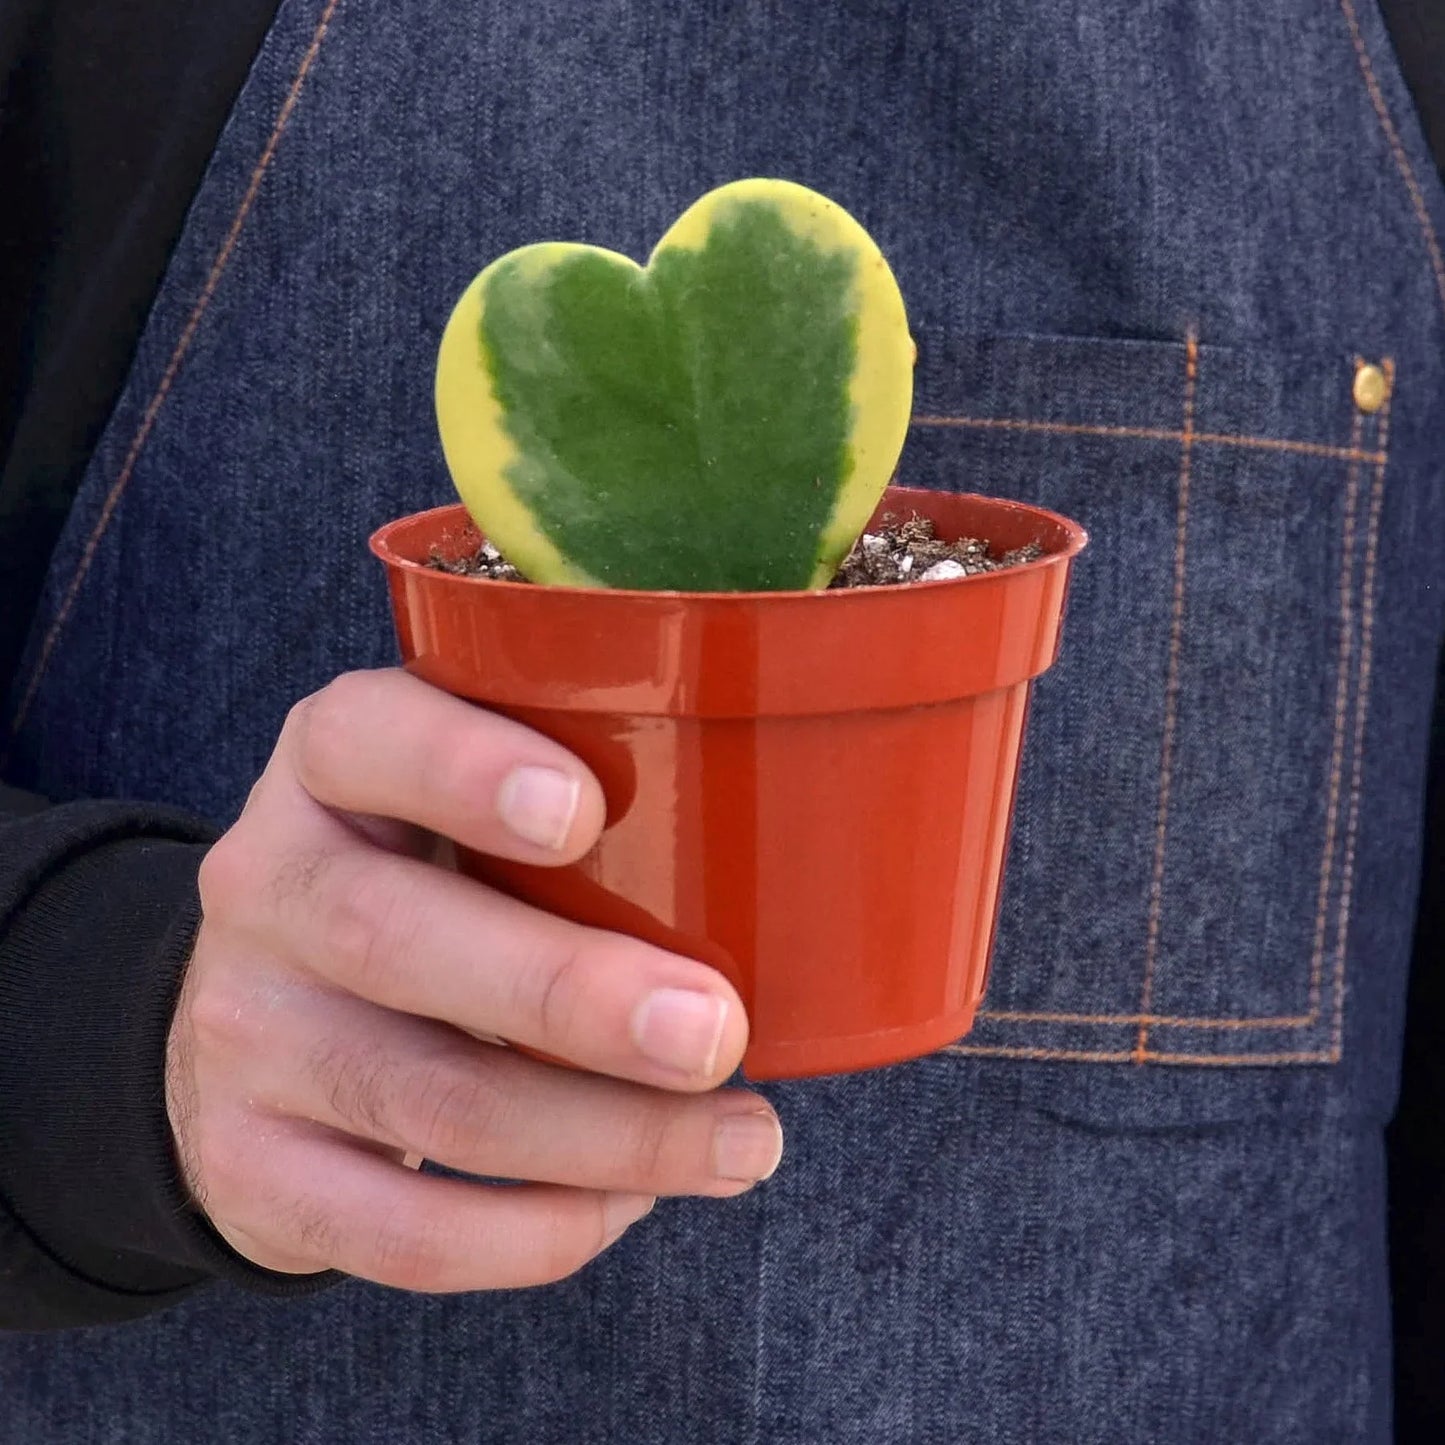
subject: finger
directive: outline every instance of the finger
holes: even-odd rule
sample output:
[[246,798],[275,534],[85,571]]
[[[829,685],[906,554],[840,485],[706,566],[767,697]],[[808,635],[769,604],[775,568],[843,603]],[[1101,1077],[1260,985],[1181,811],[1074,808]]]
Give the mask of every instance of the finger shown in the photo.
[[591,773],[565,749],[525,727],[453,697],[397,669],[345,674],[297,707],[282,736],[295,776],[309,795],[332,811],[400,820],[434,832],[481,852],[542,865],[572,862],[593,845],[604,821],[605,805],[600,787]]
[[[407,858],[356,848],[267,861],[278,883],[262,891],[245,926],[281,942],[295,965],[387,1009],[442,1020],[470,1033],[496,1036],[567,1059],[588,1069],[670,1089],[698,1090],[717,1086],[737,1067],[747,1040],[747,1017],[735,991],[718,971],[636,940],[572,924],[464,878]],[[214,895],[217,874],[206,879]]]
[[254,1262],[289,1272],[327,1267],[399,1289],[432,1292],[519,1288],[553,1282],[577,1271],[653,1206],[651,1197],[537,1185],[489,1186],[415,1173],[318,1129],[292,1128],[269,1135],[264,1155],[239,1157],[247,1173],[244,1187],[216,1194],[242,1202],[227,1208],[218,1224]]
[[327,1268],[310,1259],[305,1259],[287,1252],[251,1235],[248,1231],[212,1220],[212,1225],[234,1251],[274,1272],[296,1274],[313,1274],[323,1272]]
[[782,1132],[775,1114],[762,1097],[740,1089],[683,1097],[592,1074],[559,1070],[506,1049],[484,1044],[443,1025],[399,1015],[354,998],[338,999],[313,991],[277,1015],[271,1031],[275,1059],[286,1064],[257,1102],[280,1113],[305,1118],[388,1148],[406,1157],[420,1156],[468,1173],[623,1192],[724,1197],[740,1193],[773,1174],[782,1153]]

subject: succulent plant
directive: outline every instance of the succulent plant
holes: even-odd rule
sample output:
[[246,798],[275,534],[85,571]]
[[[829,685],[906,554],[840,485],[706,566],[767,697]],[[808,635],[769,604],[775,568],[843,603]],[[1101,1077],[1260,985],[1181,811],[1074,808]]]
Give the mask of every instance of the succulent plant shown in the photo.
[[696,591],[797,589],[825,587],[873,512],[896,465],[910,416],[914,352],[901,295],[886,260],[864,229],[835,202],[781,179],[749,179],[708,192],[673,224],[643,267],[615,252],[580,244],[549,242],[526,246],[494,260],[466,287],[445,329],[438,356],[436,402],[444,453],[458,491],[479,528],[529,580],[537,583]]

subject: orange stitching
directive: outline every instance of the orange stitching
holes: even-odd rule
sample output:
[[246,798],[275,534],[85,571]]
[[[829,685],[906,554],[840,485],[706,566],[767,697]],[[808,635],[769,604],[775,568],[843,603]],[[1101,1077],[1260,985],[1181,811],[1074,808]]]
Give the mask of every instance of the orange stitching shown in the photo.
[[[1175,731],[1177,722],[1185,594],[1187,537],[1192,457],[1192,441],[1198,353],[1197,337],[1192,330],[1187,337],[1182,445],[1179,471],[1173,594],[1165,694],[1165,704],[1155,851],[1151,876],[1144,974],[1139,1013],[1149,1015],[1162,915],[1162,900],[1169,808],[1171,797]],[[1134,1052],[1141,1063],[1146,1053],[1148,1024],[1140,1023]]]
[[[1249,1054],[1200,1054],[1165,1052],[1141,1047],[1137,1040],[1133,1049],[1106,1051],[957,1043],[942,1051],[970,1057],[1085,1063],[1152,1063],[1177,1066],[1224,1067],[1261,1067],[1295,1064],[1338,1064],[1343,1056],[1344,1004],[1346,977],[1346,951],[1363,776],[1363,759],[1372,663],[1375,589],[1389,434],[1390,405],[1388,401],[1379,418],[1379,448],[1371,493],[1361,594],[1361,654],[1357,687],[1350,791],[1336,943],[1333,996],[1334,1017],[1328,1049]],[[1316,1018],[1265,1020],[1173,1020],[1141,1016],[1012,1014],[979,1014],[999,1021],[1163,1025],[1236,1028],[1252,1023],[1290,1027],[1316,1022]],[[1395,372],[1393,359],[1382,360],[1393,399]],[[1346,557],[1353,541],[1347,525]]]
[[[1382,460],[1377,466],[1371,493],[1364,571],[1362,582],[1360,667],[1357,688],[1349,806],[1337,930],[1332,1047],[1342,1055],[1346,958],[1363,776],[1364,743],[1369,705],[1369,692],[1373,659],[1374,593],[1380,526],[1383,504],[1386,462]],[[1378,434],[1382,455],[1387,456],[1391,406],[1388,400],[1379,417]],[[1382,363],[1392,397],[1394,386],[1394,364],[1388,357]]]
[[[913,417],[911,425],[922,427],[996,430],[1137,440],[1150,440],[1182,444],[1185,433],[1175,429],[1041,422],[1020,418],[992,418],[925,414]],[[1376,463],[1381,459],[1378,453],[1330,445],[1238,434],[1194,432],[1191,437],[1192,445],[1215,445],[1274,451],[1328,459]]]
[[[1394,124],[1391,119],[1362,36],[1353,0],[1340,0],[1358,62],[1378,121],[1392,153],[1396,166],[1409,194],[1427,251],[1442,309],[1445,312],[1445,263],[1424,196]],[[1382,424],[1381,436],[1386,435]]]
[[1378,460],[1378,455],[1367,452],[1356,453],[1349,448],[1272,438],[1195,432],[1193,439],[1195,445],[1208,444],[1235,446],[1247,449],[1267,450],[1328,459],[1369,461]]
[[[1344,713],[1347,707],[1349,653],[1352,649],[1353,595],[1353,555],[1358,502],[1359,460],[1371,459],[1382,467],[1388,452],[1384,445],[1372,452],[1361,449],[1363,417],[1355,410],[1349,449],[1331,449],[1352,460],[1346,486],[1346,510],[1342,548],[1341,602],[1342,622],[1341,664],[1335,710],[1335,729],[1330,776],[1330,801],[1327,816],[1327,839],[1321,865],[1322,879],[1320,910],[1316,920],[1316,947],[1312,957],[1310,983],[1310,1011],[1303,1015],[1238,1018],[1185,1017],[1139,1013],[1113,1014],[980,1010],[978,1019],[1001,1023],[1109,1026],[1137,1025],[1146,1028],[1185,1028],[1231,1030],[1308,1028],[1318,1022],[1322,978],[1328,879],[1335,850],[1334,831],[1338,823],[1338,803],[1343,774]],[[1393,362],[1387,359],[1383,364],[1393,387]],[[1340,993],[1341,969],[1336,968],[1336,993]],[[1364,363],[1361,357],[1355,357],[1356,368]],[[1388,432],[1382,427],[1382,444]],[[1184,432],[1168,434],[1184,438]]]
[[945,1047],[943,1052],[969,1056],[1102,1063],[1129,1063],[1135,1058],[1131,1051],[1097,1051],[974,1045],[957,1043]]
[[1287,1029],[1307,1027],[1317,1021],[1316,1016],[1306,1015],[1215,1018],[1142,1014],[1037,1013],[1024,1011],[996,1011],[980,1010],[977,1016],[980,1020],[1007,1023],[1075,1024],[1082,1025],[1145,1025],[1150,1028],[1169,1027],[1199,1029]]
[[966,1056],[1041,1061],[1092,1063],[1146,1063],[1215,1067],[1259,1067],[1303,1063],[1339,1063],[1339,1049],[1261,1054],[1187,1054],[1134,1050],[1102,1051],[1042,1049],[1002,1046],[968,1045],[962,1043],[946,1046],[941,1052]]
[[[1352,462],[1348,470],[1340,584],[1341,641],[1337,661],[1337,677],[1329,776],[1325,839],[1321,863],[1309,989],[1309,1022],[1317,1020],[1320,1005],[1323,964],[1327,941],[1327,916],[1337,832],[1340,790],[1343,777],[1345,722],[1348,700],[1354,619],[1353,585],[1354,567],[1353,561],[1359,470],[1358,463]],[[1356,409],[1352,425],[1352,444],[1357,448],[1362,437],[1363,415]],[[1357,367],[1364,363],[1356,358]]]
[[92,563],[195,336],[231,258],[244,225],[298,101],[299,94],[323,42],[339,0],[328,0],[228,231],[130,445],[121,468],[108,493],[60,605],[40,648],[38,658],[11,724],[11,736],[20,733],[46,672],[58,638],[66,625]]

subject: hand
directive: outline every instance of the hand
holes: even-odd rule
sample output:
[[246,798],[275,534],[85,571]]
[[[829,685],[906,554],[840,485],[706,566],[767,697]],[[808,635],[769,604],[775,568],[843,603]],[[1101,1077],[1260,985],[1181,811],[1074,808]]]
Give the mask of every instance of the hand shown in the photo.
[[[168,1042],[167,1103],[182,1169],[194,1197],[226,1241],[256,1264],[299,1273],[330,1267],[403,1289],[442,1291],[513,1287],[552,1281],[579,1269],[666,1194],[736,1195],[773,1171],[781,1150],[781,1128],[764,1100],[743,1090],[714,1091],[739,1063],[747,1022],[737,995],[717,971],[634,940],[573,925],[466,879],[433,862],[438,836],[492,854],[544,865],[572,862],[594,843],[605,811],[598,783],[568,752],[532,732],[392,670],[345,675],[295,707],[239,821],[206,855],[199,880],[204,916]],[[413,1172],[401,1160],[416,1155],[471,1173],[534,1182],[496,1187]],[[535,1047],[591,1072],[569,1072],[484,1040],[487,1035]]]

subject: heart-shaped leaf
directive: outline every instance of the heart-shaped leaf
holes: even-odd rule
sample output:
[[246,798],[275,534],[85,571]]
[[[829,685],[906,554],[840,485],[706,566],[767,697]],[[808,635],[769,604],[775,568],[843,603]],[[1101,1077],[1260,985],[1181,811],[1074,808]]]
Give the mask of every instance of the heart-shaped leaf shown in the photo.
[[462,294],[439,350],[436,397],[443,448],[458,491],[481,530],[532,582],[680,590],[798,589],[825,585],[870,517],[897,463],[911,410],[913,354],[902,299],[885,258],[858,223],[828,199],[793,183],[754,178],[715,189],[688,209],[658,244],[645,268],[614,252],[570,243],[542,243],[511,252],[488,266]]

